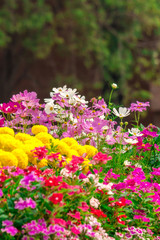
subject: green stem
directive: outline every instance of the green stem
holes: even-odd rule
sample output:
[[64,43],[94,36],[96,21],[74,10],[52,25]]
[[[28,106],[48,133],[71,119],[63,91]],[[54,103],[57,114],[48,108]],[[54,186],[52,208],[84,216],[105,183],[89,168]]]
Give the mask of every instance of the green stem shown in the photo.
[[109,97],[109,100],[108,105],[110,109],[112,95],[113,93],[113,87],[112,89]]

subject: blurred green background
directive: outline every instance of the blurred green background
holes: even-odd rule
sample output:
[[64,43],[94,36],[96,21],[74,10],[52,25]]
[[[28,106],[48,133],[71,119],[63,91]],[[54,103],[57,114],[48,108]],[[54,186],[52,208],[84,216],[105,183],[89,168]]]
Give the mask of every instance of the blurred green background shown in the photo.
[[158,121],[160,109],[159,98],[160,68],[160,0],[155,0],[67,0],[0,0],[0,80],[1,84],[0,91],[0,102],[7,102],[12,95],[26,89],[29,91],[36,91],[40,99],[48,97],[52,87],[66,86],[79,89],[80,94],[85,95],[88,99],[92,97],[102,95],[107,100],[111,89],[110,84],[114,83],[118,84],[119,88],[113,95],[115,103],[126,105],[135,100],[144,101],[151,101],[151,112],[156,118],[148,120]]

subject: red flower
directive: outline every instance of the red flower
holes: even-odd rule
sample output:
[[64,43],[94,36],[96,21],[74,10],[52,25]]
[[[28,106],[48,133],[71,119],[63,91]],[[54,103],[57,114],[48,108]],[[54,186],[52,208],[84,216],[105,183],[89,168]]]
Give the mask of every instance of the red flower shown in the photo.
[[61,153],[57,152],[59,153],[52,153],[48,156],[47,157],[48,160],[52,161],[56,159],[57,161],[59,158],[59,154]]
[[115,202],[115,204],[121,207],[126,206],[128,203],[128,205],[132,203],[132,201],[128,200],[123,197],[118,200],[120,201]]
[[105,217],[103,218],[107,217],[107,215],[103,213],[103,211],[96,209],[95,209],[91,207],[91,213],[92,213],[97,216],[100,217]]
[[51,177],[45,180],[45,186],[56,186],[60,185],[61,180],[62,182],[62,177],[58,176],[58,177],[53,176],[55,177]]
[[81,219],[80,213],[78,211],[75,213],[70,213],[66,214],[68,215],[79,220]]
[[53,218],[55,219],[51,219],[51,223],[54,224],[58,224],[64,227],[68,226],[67,225],[66,221],[60,218]]
[[125,225],[125,221],[124,221],[120,218],[124,218],[128,217],[124,214],[117,217],[118,224],[119,223]]
[[46,154],[48,151],[45,146],[41,147],[34,147],[36,148],[30,151],[33,152],[34,152],[35,156],[33,157],[36,157],[40,160],[46,157]]
[[61,193],[53,193],[51,197],[49,197],[49,199],[53,204],[57,204],[61,202],[63,198],[63,194]]

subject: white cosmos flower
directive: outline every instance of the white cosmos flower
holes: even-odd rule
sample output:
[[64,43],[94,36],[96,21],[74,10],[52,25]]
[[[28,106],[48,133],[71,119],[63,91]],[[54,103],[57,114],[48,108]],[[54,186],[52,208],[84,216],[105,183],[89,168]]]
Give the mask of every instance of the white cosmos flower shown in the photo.
[[52,102],[48,102],[45,106],[45,109],[44,109],[47,114],[50,114],[54,112],[54,104]]
[[45,98],[44,101],[46,103],[52,103],[53,105],[54,101],[52,98]]
[[129,144],[135,144],[139,141],[137,139],[127,138],[129,139],[125,138],[124,137],[125,142]]
[[130,128],[132,129],[128,129],[128,131],[130,134],[135,136],[138,137],[143,135],[138,128]]
[[62,86],[64,87],[54,88],[51,90],[55,93],[59,93],[64,92],[67,90],[67,86],[66,85]]
[[120,118],[127,117],[129,114],[130,116],[130,110],[128,108],[124,107],[119,107],[119,111],[118,111],[114,108],[113,107],[113,112],[116,116]]

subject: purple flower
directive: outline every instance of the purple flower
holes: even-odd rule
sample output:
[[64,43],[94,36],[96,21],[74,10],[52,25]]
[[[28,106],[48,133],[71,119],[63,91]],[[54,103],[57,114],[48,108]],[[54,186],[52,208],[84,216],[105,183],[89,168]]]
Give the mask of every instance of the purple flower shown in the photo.
[[1,188],[0,190],[0,197],[4,196],[3,195],[3,192]]
[[15,209],[23,210],[24,209],[29,207],[33,209],[36,207],[36,203],[33,199],[32,201],[32,198],[26,198],[26,200],[23,200],[21,197],[19,201],[15,201],[14,204],[15,202]]
[[10,234],[11,236],[15,236],[18,232],[17,228],[13,227],[15,226],[10,226],[8,227],[7,227],[3,229],[1,229],[2,232],[6,232]]
[[6,227],[14,225],[13,224],[13,222],[9,220],[4,220],[6,221],[2,221],[2,226],[6,226]]

